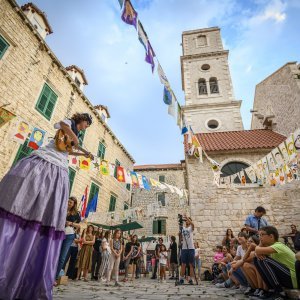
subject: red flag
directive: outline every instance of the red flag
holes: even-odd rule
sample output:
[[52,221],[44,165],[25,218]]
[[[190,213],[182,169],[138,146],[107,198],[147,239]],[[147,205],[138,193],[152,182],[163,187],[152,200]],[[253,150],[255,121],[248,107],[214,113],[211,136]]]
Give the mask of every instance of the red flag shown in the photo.
[[88,185],[85,190],[83,197],[82,195],[82,199],[81,202],[82,200],[81,216],[83,218],[85,218],[86,209],[87,205],[87,199],[88,189]]
[[120,182],[125,182],[125,171],[123,167],[118,166],[117,169],[117,180]]

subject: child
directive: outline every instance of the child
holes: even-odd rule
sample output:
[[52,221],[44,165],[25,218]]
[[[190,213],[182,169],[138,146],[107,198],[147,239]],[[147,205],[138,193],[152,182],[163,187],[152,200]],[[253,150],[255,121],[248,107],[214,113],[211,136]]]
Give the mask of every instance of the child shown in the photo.
[[219,269],[219,264],[222,260],[224,257],[224,255],[222,251],[222,246],[217,246],[216,249],[217,251],[214,256],[214,264],[212,266],[212,273],[213,281],[216,282],[218,276],[221,271]]
[[101,259],[101,264],[99,272],[99,279],[101,278],[103,282],[107,281],[108,279],[108,275],[107,277],[109,263],[111,252],[109,245],[106,239],[107,238],[104,238],[101,243],[100,251],[102,260]]
[[161,249],[159,255],[160,273],[160,281],[162,282],[166,282],[166,268],[168,256],[167,250],[165,245],[161,245]]

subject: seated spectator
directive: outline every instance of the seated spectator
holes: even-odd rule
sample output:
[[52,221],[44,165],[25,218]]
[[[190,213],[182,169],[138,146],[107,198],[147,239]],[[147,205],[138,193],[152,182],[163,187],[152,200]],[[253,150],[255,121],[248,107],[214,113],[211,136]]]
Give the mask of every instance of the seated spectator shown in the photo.
[[235,238],[231,229],[227,229],[226,232],[226,234],[222,241],[222,246],[227,246],[225,247],[230,248],[231,242],[232,239],[236,239]]
[[224,258],[220,261],[219,268],[222,272],[222,276],[224,280],[224,281],[228,279],[228,275],[227,264],[233,261],[233,258],[231,254],[230,253],[229,248],[228,248],[225,246],[223,246],[222,251],[224,255]]
[[291,239],[293,243],[294,248],[296,251],[300,251],[300,233],[297,229],[297,227],[293,224],[289,227],[291,228],[291,232],[283,236],[285,244],[287,245],[289,244],[288,239],[288,238],[292,238]]
[[224,257],[224,255],[222,251],[222,246],[216,246],[216,252],[213,259],[214,260],[214,264],[212,266],[212,276],[214,281],[216,281],[217,278],[221,271],[219,269],[219,264]]
[[283,292],[283,288],[293,289],[298,287],[295,269],[295,265],[296,261],[295,256],[292,250],[282,243],[278,242],[279,236],[277,229],[271,226],[266,226],[259,231],[260,241],[260,245],[255,247],[255,252],[254,263],[258,271],[271,292],[270,291],[268,296],[272,299],[276,299],[285,296]]
[[295,259],[296,257],[295,268],[297,280],[298,288],[300,287],[300,252],[298,252],[297,254],[296,252]]
[[249,234],[249,236],[256,235],[258,235],[259,230],[263,227],[268,226],[268,222],[262,217],[266,214],[266,211],[264,207],[259,206],[259,207],[256,208],[254,214],[250,215],[246,218],[245,225],[246,228]]

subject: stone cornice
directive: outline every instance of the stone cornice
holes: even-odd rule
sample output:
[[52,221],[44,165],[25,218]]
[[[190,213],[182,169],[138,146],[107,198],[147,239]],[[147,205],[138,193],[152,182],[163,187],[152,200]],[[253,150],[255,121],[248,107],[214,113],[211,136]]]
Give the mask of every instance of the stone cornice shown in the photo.
[[94,106],[84,94],[71,77],[66,69],[52,51],[45,41],[33,26],[15,0],[6,0],[12,7],[31,30],[40,43],[40,47],[43,47],[45,51],[50,57],[54,63],[58,66],[59,69],[68,80],[72,86],[94,114],[98,120],[112,137],[115,141],[115,142],[123,151],[134,164],[136,162],[118,139],[107,124],[102,120],[100,115],[94,107]]
[[220,28],[218,27],[211,27],[210,28],[206,28],[191,30],[185,31],[182,33],[182,37],[184,35],[187,35],[201,33],[215,31],[220,31]]
[[236,107],[240,108],[241,106],[242,100],[236,100],[234,101],[227,102],[213,103],[208,103],[198,104],[188,105],[182,106],[182,110],[184,111],[197,109],[202,108],[214,108],[218,107],[222,108],[227,107]]

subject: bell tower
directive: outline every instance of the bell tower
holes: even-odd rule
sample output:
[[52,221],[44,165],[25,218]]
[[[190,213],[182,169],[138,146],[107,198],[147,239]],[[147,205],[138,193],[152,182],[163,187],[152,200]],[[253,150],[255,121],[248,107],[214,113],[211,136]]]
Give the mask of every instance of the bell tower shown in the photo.
[[219,27],[212,27],[210,28],[186,31],[182,35],[182,44],[183,54],[181,58],[182,87],[185,93],[185,105],[183,108],[184,115],[187,122],[193,129],[196,133],[223,131],[232,131],[243,130],[243,125],[240,112],[241,100],[235,100],[228,63],[228,57],[229,51],[223,49],[220,31]]

